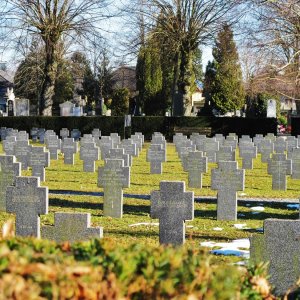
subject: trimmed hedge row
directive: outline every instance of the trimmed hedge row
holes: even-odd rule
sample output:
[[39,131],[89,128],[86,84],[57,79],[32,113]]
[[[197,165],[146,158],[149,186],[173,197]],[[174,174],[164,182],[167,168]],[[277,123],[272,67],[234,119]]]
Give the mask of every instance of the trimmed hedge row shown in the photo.
[[[274,118],[244,118],[226,117],[222,118],[208,117],[203,116],[199,117],[164,117],[149,116],[145,117],[132,117],[132,123],[131,130],[126,130],[126,136],[135,132],[142,132],[149,141],[153,132],[161,132],[170,140],[174,133],[174,127],[210,127],[212,130],[212,134],[221,133],[226,135],[232,132],[240,136],[245,135],[266,134],[270,132],[276,134],[277,130],[277,120]],[[29,132],[32,127],[51,129],[58,133],[61,128],[65,128],[72,129],[76,128],[80,129],[82,133],[90,133],[93,128],[100,128],[103,135],[108,135],[112,132],[117,132],[120,136],[124,136],[124,117],[107,117],[103,116],[83,117],[45,117],[33,116],[31,117],[6,117],[0,118],[0,127],[9,127]]]
[[213,265],[207,253],[197,249],[167,247],[160,246],[156,247],[139,244],[132,244],[125,247],[121,246],[113,246],[108,238],[71,245],[67,242],[60,245],[49,241],[34,239],[14,239],[2,240],[0,244],[0,283],[1,299],[122,299],[225,299],[274,299],[272,294],[262,266],[247,268],[240,268],[236,266],[222,265]]

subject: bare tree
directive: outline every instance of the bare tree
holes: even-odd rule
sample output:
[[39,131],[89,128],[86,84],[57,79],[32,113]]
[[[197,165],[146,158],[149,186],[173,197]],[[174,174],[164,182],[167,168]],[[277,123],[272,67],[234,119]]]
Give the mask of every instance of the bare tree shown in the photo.
[[104,19],[110,16],[108,12],[108,3],[104,0],[11,0],[2,0],[0,5],[4,4],[1,12],[0,30],[2,41],[11,42],[15,48],[25,45],[29,46],[33,39],[39,38],[44,42],[45,61],[43,73],[44,77],[40,95],[39,112],[42,115],[52,115],[52,109],[55,79],[56,79],[58,55],[58,45],[68,40],[76,41],[81,40],[96,40],[101,38],[101,33],[100,22]]
[[249,19],[249,23],[247,34],[248,38],[247,43],[251,43],[252,47],[264,57],[264,71],[259,71],[256,77],[269,82],[268,89],[272,88],[274,92],[287,98],[292,98],[297,100],[297,107],[300,108],[300,4],[298,0],[272,1],[267,1],[249,0],[247,4],[252,4],[251,11],[253,16]]
[[239,1],[209,0],[147,0],[155,8],[150,17],[158,23],[157,30],[154,34],[162,36],[167,46],[171,48],[174,54],[174,64],[178,69],[174,71],[174,74],[178,73],[177,79],[175,76],[178,93],[178,97],[179,107],[182,107],[182,110],[176,113],[190,116],[192,107],[190,91],[191,83],[190,81],[193,55],[199,46],[207,44],[212,41],[223,22],[227,20],[229,15],[233,16],[233,11]]

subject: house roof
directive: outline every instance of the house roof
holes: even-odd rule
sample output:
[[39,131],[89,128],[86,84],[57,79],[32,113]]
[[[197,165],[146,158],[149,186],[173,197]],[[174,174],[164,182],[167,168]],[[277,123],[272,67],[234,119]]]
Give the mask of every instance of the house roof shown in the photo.
[[7,84],[13,84],[14,82],[13,77],[8,74],[8,73],[0,69],[0,82],[3,82]]

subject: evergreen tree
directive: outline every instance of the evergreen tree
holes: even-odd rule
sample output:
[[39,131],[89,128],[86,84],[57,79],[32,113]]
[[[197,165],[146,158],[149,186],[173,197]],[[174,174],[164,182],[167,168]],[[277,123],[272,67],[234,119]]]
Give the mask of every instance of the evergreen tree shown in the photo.
[[229,25],[224,25],[222,29],[218,34],[215,47],[213,49],[213,53],[216,72],[214,82],[213,82],[211,91],[213,106],[222,113],[234,111],[242,108],[245,102],[245,94],[242,81],[242,74],[236,45],[233,39],[233,33]]

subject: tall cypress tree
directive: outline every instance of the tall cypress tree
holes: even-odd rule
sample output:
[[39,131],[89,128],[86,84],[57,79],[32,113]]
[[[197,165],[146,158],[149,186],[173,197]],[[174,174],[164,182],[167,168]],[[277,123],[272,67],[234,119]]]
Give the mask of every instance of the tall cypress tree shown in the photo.
[[245,102],[245,93],[242,81],[242,73],[239,61],[239,58],[236,45],[233,39],[233,33],[229,25],[224,25],[222,29],[218,34],[215,47],[213,49],[214,62],[216,71],[215,78],[211,88],[211,93],[213,106],[222,113],[234,111],[242,108]]

